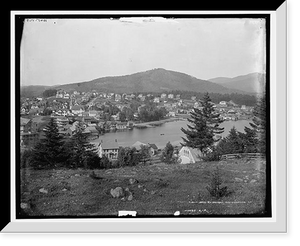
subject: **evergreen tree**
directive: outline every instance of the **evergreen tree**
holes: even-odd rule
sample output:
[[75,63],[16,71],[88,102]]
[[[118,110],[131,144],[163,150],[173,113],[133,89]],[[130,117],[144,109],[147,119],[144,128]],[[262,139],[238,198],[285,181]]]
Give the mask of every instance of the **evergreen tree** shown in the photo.
[[32,158],[33,166],[37,168],[53,168],[58,166],[65,161],[66,156],[63,150],[64,140],[63,136],[60,134],[56,123],[54,118],[50,118],[50,122],[44,127],[45,138],[39,141],[36,145],[33,150],[33,154]]
[[147,161],[150,161],[151,157],[150,153],[150,149],[148,145],[141,145],[140,154],[141,160],[145,165]]
[[225,129],[218,126],[224,121],[220,117],[220,115],[215,112],[214,108],[208,93],[206,93],[203,98],[201,102],[202,106],[202,109],[194,108],[190,115],[191,117],[187,120],[192,124],[188,125],[188,129],[181,128],[182,132],[187,136],[181,139],[185,142],[181,145],[199,149],[203,153],[207,152],[208,148],[212,146],[215,142],[219,140],[216,137],[217,134],[221,134]]
[[250,124],[251,128],[245,127],[246,137],[245,135],[247,142],[247,148],[248,148],[247,152],[252,152],[250,151],[264,153],[266,152],[266,129],[267,125],[266,104],[266,96],[265,94],[260,98],[259,98],[253,112],[254,116],[253,120]]
[[201,114],[201,110],[195,108],[194,110],[195,111],[190,113],[191,118],[187,118],[188,122],[192,123],[191,125],[187,125],[188,129],[181,128],[181,130],[186,136],[187,137],[182,137],[183,141],[184,141],[183,146],[187,146],[192,148],[196,148],[200,150],[201,152],[205,152],[206,149],[214,143],[213,135],[211,131],[210,131],[205,119]]
[[202,101],[201,102],[202,107],[203,107],[201,111],[200,111],[202,115],[205,119],[207,124],[211,131],[214,135],[223,133],[224,132],[224,128],[220,127],[220,124],[225,121],[220,118],[220,114],[216,113],[210,98],[208,93],[205,93]]
[[178,157],[174,155],[174,149],[173,145],[169,142],[165,145],[167,146],[163,149],[161,157],[161,161],[162,161],[168,164],[175,163],[178,161]]
[[233,127],[229,132],[228,136],[220,140],[220,141],[217,146],[217,149],[218,153],[223,154],[228,154],[243,153],[245,148],[245,138],[243,133],[239,132]]
[[231,150],[231,153],[243,153],[244,149],[244,145],[242,137],[240,132],[237,131],[235,127],[231,127],[233,128],[229,131],[229,135],[227,136],[228,144]]
[[88,161],[94,160],[96,155],[96,146],[92,144],[91,145],[87,139],[88,135],[84,132],[84,126],[82,122],[79,122],[76,128],[75,132],[71,138],[71,140],[68,145],[69,150],[71,154],[69,156],[69,161],[70,165],[76,168],[80,167],[84,167],[87,168],[88,166]]
[[259,145],[258,147],[259,142],[258,140],[256,131],[248,127],[245,127],[244,129],[245,133],[241,134],[242,138],[243,138],[244,150],[245,153],[254,153],[259,152]]

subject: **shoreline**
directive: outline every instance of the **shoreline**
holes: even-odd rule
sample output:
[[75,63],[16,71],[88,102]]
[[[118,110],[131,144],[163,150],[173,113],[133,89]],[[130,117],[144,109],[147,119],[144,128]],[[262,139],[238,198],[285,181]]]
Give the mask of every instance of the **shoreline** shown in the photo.
[[170,122],[178,121],[182,121],[186,120],[182,117],[171,117],[173,118],[164,119],[156,121],[144,122],[140,123],[136,123],[135,122],[134,127],[139,128],[149,128],[162,125],[162,124]]

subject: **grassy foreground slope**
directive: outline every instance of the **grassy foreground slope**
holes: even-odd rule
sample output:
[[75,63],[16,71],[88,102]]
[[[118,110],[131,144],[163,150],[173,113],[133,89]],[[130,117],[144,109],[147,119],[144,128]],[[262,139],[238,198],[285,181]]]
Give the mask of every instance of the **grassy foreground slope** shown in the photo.
[[[186,165],[174,164],[169,165],[162,163],[115,169],[101,170],[95,170],[93,175],[91,170],[78,169],[74,170],[63,169],[55,170],[39,170],[21,169],[21,200],[22,214],[26,216],[117,216],[119,210],[135,210],[139,216],[160,216],[173,215],[177,210],[182,215],[231,215],[250,214],[259,215],[263,213],[265,208],[266,182],[265,168],[266,164],[265,160],[256,160],[241,159],[216,162],[204,162]],[[211,172],[215,169],[218,165],[223,182],[222,186],[227,186],[233,193],[229,196],[218,199],[211,196],[205,187],[211,182]],[[124,196],[117,198],[112,197],[110,190],[120,186],[124,191]],[[132,199],[127,198],[130,193]]]

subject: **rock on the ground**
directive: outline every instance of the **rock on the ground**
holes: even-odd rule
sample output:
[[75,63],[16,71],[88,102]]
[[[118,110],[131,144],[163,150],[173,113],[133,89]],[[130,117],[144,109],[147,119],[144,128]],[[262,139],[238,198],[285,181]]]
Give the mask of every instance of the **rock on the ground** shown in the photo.
[[253,179],[249,182],[252,183],[256,183],[258,181],[254,179]]
[[235,180],[237,182],[243,182],[243,179],[239,178],[236,177]]
[[122,197],[124,196],[124,192],[122,187],[116,187],[115,189],[111,189],[110,192],[110,194],[113,196],[111,197],[117,198]]
[[136,179],[132,178],[130,178],[129,181],[130,185],[134,185],[133,184],[138,182]]
[[39,189],[39,192],[46,194],[48,193],[48,190],[44,189],[46,188],[43,188]]
[[133,199],[133,195],[131,191],[130,191],[128,187],[125,189],[125,196],[126,196],[128,201],[131,201]]
[[29,209],[30,207],[28,203],[25,203],[23,201],[20,205],[21,209]]

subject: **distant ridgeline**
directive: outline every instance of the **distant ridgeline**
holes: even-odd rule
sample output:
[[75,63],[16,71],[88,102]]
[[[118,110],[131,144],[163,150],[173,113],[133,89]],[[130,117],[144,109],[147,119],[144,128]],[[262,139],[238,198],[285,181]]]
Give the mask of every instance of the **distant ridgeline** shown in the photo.
[[[42,96],[46,89],[57,90],[63,90],[67,92],[75,91],[80,92],[88,92],[95,91],[99,93],[103,92],[110,93],[117,93],[121,94],[126,93],[139,93],[156,95],[157,96],[162,93],[172,93],[176,95],[180,94],[180,99],[191,99],[192,96],[196,96],[197,99],[201,99],[206,91],[209,93],[211,98],[214,103],[218,103],[221,101],[228,101],[232,100],[235,104],[250,106],[254,106],[256,102],[256,94],[265,87],[265,77],[251,74],[230,79],[226,77],[226,81],[220,81],[220,78],[216,78],[211,81],[198,79],[187,74],[182,73],[159,68],[124,76],[112,76],[99,78],[89,81],[79,82],[53,86],[25,86],[21,87],[21,97],[35,97]],[[253,89],[258,82],[259,81],[258,91]]]

